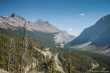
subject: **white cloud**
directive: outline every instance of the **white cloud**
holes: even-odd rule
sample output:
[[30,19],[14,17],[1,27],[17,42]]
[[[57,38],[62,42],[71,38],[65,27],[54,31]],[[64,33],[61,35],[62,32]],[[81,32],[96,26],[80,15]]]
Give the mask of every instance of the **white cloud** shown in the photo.
[[85,16],[85,13],[80,13],[80,16]]

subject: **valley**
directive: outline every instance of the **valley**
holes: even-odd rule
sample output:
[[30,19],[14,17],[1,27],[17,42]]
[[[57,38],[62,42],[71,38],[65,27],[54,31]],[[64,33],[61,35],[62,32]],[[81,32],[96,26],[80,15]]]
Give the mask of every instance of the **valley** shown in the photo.
[[[95,52],[94,53],[94,49],[96,50],[97,48],[97,45],[95,45],[96,47],[96,49],[92,47],[94,47],[94,43],[92,42],[84,42],[87,40],[84,37],[80,39],[80,41],[77,42],[77,38],[79,40],[80,36],[75,38],[71,35],[66,32],[62,31],[63,30],[58,29],[49,23],[49,22],[41,20],[35,23],[27,21],[26,19],[20,16],[12,16],[12,15],[7,17],[5,16],[1,16],[0,19],[0,73],[110,73],[110,56],[108,55]],[[76,44],[72,43],[75,42],[76,40]],[[75,46],[73,45],[77,44],[77,46]],[[75,39],[71,41],[70,40],[72,39]],[[108,49],[109,45],[108,47],[105,49]],[[81,44],[81,45],[79,44],[80,42]],[[86,35],[85,33],[84,36]]]

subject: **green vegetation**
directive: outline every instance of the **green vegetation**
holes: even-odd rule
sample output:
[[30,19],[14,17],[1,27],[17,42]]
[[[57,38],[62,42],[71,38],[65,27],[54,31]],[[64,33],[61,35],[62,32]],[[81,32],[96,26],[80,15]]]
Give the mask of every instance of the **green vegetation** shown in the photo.
[[[25,39],[24,37],[23,30],[17,29],[19,30],[13,31],[9,29],[8,30],[0,29],[0,68],[5,69],[7,71],[11,73],[23,73],[23,67],[29,64],[33,63],[34,59],[37,61],[35,61],[36,65],[34,69],[35,70],[40,72],[44,71],[46,73],[62,73],[55,70],[55,63],[53,58],[49,59],[43,58],[45,57],[34,49],[32,48],[35,46],[41,49],[42,50],[44,50],[45,47],[52,47],[51,51],[53,54],[57,52],[58,53],[59,51],[59,58],[62,64],[61,66],[62,66],[65,72],[66,73],[92,73],[92,71],[99,71],[99,72],[100,73],[100,71],[108,71],[110,70],[110,62],[109,57],[102,55],[100,55],[93,53],[83,51],[73,50],[57,48],[55,48],[52,40],[53,35],[52,35],[45,33],[46,34],[39,32],[37,33],[39,34],[28,32]],[[23,58],[24,52],[25,54],[25,59],[27,60],[26,62]],[[98,67],[94,68],[93,65],[95,66],[96,65]],[[27,50],[24,49],[26,48]],[[27,45],[26,43],[27,41]],[[32,35],[34,36],[31,36]],[[26,39],[26,42],[25,40]]]
[[[109,73],[110,69],[110,62],[108,61],[110,61],[109,57],[102,55],[100,55],[98,54],[85,51],[76,50],[72,50],[68,51],[67,49],[65,50],[64,50],[63,54],[60,55],[60,58],[64,66],[62,67],[65,67],[65,71],[67,71],[67,73],[91,73],[97,71],[98,73],[102,73],[100,72],[103,71],[103,73],[105,73],[105,71]],[[91,64],[95,64],[98,66],[96,68],[92,69],[93,65]]]

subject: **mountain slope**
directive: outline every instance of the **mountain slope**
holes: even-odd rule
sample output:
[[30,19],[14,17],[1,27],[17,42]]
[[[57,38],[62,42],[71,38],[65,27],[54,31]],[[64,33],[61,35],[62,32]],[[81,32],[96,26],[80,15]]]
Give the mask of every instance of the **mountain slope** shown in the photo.
[[54,39],[55,37],[55,42],[58,43],[66,44],[67,43],[73,39],[74,37],[75,36],[71,35],[64,31],[61,31],[56,33]]
[[78,37],[69,43],[67,45],[71,47],[73,46],[74,47],[78,46],[79,44],[79,46],[85,43],[92,42],[85,46],[92,45],[93,45],[99,48],[105,47],[105,46],[109,48],[110,44],[110,15],[107,15],[103,17],[97,21],[94,25],[90,27],[85,29]]
[[64,44],[70,41],[70,39],[71,41],[74,36],[69,34],[70,33],[68,33],[57,28],[48,22],[49,21],[38,20],[37,22],[33,23],[33,27],[32,28],[36,31],[44,32],[45,33],[49,33],[54,35],[54,38],[55,44],[60,44],[58,45],[63,44]]
[[40,20],[37,21],[31,24],[34,24],[32,25],[33,27],[32,28],[37,31],[44,32],[53,33],[61,31],[53,25],[48,22],[49,21],[44,21],[40,19]]
[[[43,45],[41,46],[49,47],[55,46],[53,47],[55,47],[56,44],[66,43],[68,40],[69,39],[71,39],[71,35],[67,34],[67,32],[64,32],[60,30],[51,24],[47,21],[39,20],[38,21],[34,23],[35,22],[26,21],[26,19],[20,16],[15,16],[15,15],[13,16],[1,16],[0,19],[0,28],[7,29],[5,30],[11,29],[9,30],[15,31],[22,32],[22,36],[24,33],[23,34],[24,30],[25,27],[26,31],[26,35],[31,37],[37,41]],[[57,39],[58,38],[63,38],[62,39],[56,42]],[[69,37],[61,37],[63,36],[64,35],[67,36]],[[62,36],[59,36],[58,36],[57,35],[61,34]],[[57,38],[56,37],[55,39],[56,35],[57,36],[57,37]],[[60,42],[61,41],[63,42]]]

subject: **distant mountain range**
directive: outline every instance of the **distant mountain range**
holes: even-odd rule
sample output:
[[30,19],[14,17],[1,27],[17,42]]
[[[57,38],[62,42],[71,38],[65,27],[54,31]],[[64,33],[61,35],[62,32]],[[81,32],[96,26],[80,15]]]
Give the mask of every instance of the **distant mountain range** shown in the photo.
[[90,50],[91,47],[91,50],[95,50],[93,48],[94,46],[96,52],[97,49],[98,51],[101,50],[103,50],[99,52],[103,53],[101,52],[106,53],[108,53],[106,54],[110,53],[110,48],[109,50],[110,46],[110,15],[105,15],[107,16],[104,16],[100,19],[93,25],[88,28],[87,28],[75,39],[67,44],[66,47],[69,46],[67,47],[76,48],[82,48],[88,50]]
[[26,28],[27,36],[33,37],[33,39],[37,40],[35,41],[40,41],[41,43],[42,44],[47,46],[45,47],[49,47],[55,45],[53,46],[59,45],[59,48],[61,44],[64,44],[68,42],[69,39],[70,41],[73,37],[73,36],[64,31],[61,30],[57,28],[53,25],[51,24],[47,21],[39,20],[35,22],[28,21],[24,18],[20,16],[12,15],[10,16],[0,16],[0,29],[3,30],[3,29],[8,30],[20,32],[23,32],[24,31],[24,27]]

